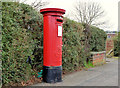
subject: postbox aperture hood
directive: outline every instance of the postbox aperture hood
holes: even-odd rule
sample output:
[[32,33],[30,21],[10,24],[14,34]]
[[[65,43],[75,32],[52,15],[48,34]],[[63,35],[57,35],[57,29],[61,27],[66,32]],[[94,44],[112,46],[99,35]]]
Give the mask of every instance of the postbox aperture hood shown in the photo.
[[44,14],[42,13],[51,12],[56,12],[59,13],[57,12],[64,14],[65,14],[65,10],[64,9],[56,8],[45,8],[43,9],[42,10],[41,8],[40,13]]

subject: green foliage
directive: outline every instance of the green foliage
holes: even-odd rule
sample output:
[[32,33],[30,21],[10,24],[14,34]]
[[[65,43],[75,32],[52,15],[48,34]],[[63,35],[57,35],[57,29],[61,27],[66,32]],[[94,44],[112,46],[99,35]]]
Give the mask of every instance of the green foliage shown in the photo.
[[[92,63],[89,61],[90,55],[90,51],[104,51],[105,49],[105,45],[106,37],[107,37],[105,32],[102,30],[96,27],[90,26],[90,33],[88,27],[87,28],[84,24],[81,24],[69,19],[65,18],[64,17],[65,22],[64,20],[63,29],[64,27],[63,34],[63,57],[62,61],[63,63],[62,67],[63,65],[63,70],[66,71],[74,71],[75,69],[81,67],[79,66],[89,67],[93,67]],[[86,46],[86,43],[88,43],[88,46]],[[90,38],[87,38],[88,35],[88,37],[90,36]],[[85,28],[86,27],[86,30],[84,30]],[[89,50],[85,49],[88,48]],[[91,36],[89,35],[91,34]],[[84,32],[85,31],[87,32]]]
[[[38,13],[31,7],[29,5],[21,4],[14,2],[15,3],[9,2],[3,2],[2,5],[2,51],[2,65],[3,75],[2,73],[3,81],[3,85],[7,85],[11,83],[16,83],[30,79],[30,78],[34,72],[33,71],[31,68],[31,64],[30,66],[26,61],[28,57],[29,56],[30,56],[33,62],[33,67],[36,63],[36,54],[39,59],[40,59],[39,57],[42,53],[42,49],[40,48],[38,48],[41,43],[42,46],[42,27],[39,27],[41,17],[40,19],[40,17]],[[37,55],[35,49],[40,49],[41,52],[37,51]],[[41,61],[40,63],[42,63]],[[39,31],[41,32],[38,32]]]
[[113,40],[114,40],[114,56],[120,56],[120,38],[119,40],[120,36],[120,32],[119,31],[118,35],[115,36]]
[[2,56],[3,76],[2,74],[3,80],[3,84],[6,84],[12,82],[19,82],[23,80],[25,80],[29,78],[31,72],[30,65],[26,64],[26,60],[29,55],[31,55],[32,51],[32,44],[29,44],[33,41],[31,41],[31,37],[29,37],[29,34],[25,31],[27,30],[23,28],[19,25],[21,24],[21,25],[23,24],[22,19],[22,13],[21,8],[20,8],[18,3],[2,3],[2,24],[3,22],[2,31]]
[[62,60],[63,65],[61,66],[63,66],[63,70],[66,71],[73,71],[77,68],[83,65],[83,62],[86,61],[86,57],[87,58],[85,53],[87,53],[83,50],[86,48],[82,45],[83,41],[82,43],[81,40],[84,36],[83,31],[83,26],[81,24],[74,21],[70,20],[66,18],[64,18],[65,21],[63,25],[64,30],[63,31],[63,60],[62,58],[63,62]]
[[91,33],[91,37],[89,41],[90,47],[90,51],[105,51],[105,44],[107,36],[105,32],[103,30],[93,26],[92,25],[90,29]]
[[[1,52],[2,48],[1,45],[2,47],[1,40],[2,39],[1,32],[1,28],[2,27],[0,27],[0,57],[1,59]],[[0,58],[0,74],[0,78],[2,78],[2,61]],[[0,16],[0,25],[1,26],[2,26],[2,15],[1,15]],[[0,14],[1,14],[2,5],[1,1],[0,4]],[[2,84],[2,79],[0,79],[0,88],[1,88]]]
[[40,13],[36,11],[31,7],[29,5],[21,4],[21,6],[24,12],[22,13],[26,14],[22,17],[24,17],[24,26],[27,30],[28,28],[28,31],[31,35],[32,39],[34,43],[34,47],[33,54],[34,57],[32,59],[31,57],[33,65],[33,69],[38,70],[36,71],[40,71],[42,69],[43,55],[43,18],[41,14],[40,16]]
[[84,63],[85,68],[87,68],[94,67],[94,66],[91,61],[86,62],[85,60]]

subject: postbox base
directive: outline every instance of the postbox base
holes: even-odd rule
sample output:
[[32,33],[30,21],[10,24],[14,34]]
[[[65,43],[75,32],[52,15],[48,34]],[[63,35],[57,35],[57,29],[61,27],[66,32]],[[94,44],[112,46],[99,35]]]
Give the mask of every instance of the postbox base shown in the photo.
[[43,81],[48,83],[52,83],[61,82],[62,80],[62,66],[43,66]]

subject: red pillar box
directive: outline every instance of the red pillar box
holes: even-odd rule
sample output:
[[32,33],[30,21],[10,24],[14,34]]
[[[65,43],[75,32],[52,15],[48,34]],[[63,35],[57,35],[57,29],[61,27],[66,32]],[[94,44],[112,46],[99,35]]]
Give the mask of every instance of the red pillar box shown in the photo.
[[65,14],[65,10],[64,9],[54,8],[44,8],[46,9],[42,9],[39,11],[43,14],[44,20],[44,34],[43,39],[44,37],[43,46],[44,46],[43,49],[43,81],[50,83],[55,82],[61,82],[62,80],[62,30],[63,30],[62,26],[63,20],[63,16],[61,15]]

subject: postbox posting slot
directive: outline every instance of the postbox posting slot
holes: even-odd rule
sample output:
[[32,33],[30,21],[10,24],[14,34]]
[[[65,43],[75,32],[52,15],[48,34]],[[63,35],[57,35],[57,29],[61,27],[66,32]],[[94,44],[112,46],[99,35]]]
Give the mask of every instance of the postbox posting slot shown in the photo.
[[63,19],[57,19],[58,22],[63,22]]

